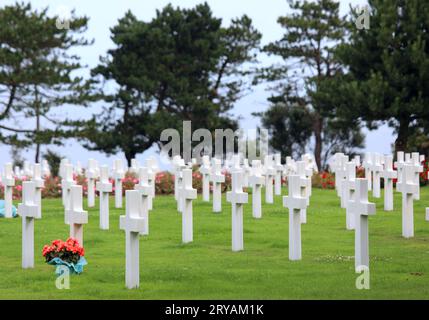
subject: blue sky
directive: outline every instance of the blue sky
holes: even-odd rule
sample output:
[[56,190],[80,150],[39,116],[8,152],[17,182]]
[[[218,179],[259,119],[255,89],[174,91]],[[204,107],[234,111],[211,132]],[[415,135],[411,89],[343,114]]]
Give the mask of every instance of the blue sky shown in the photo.
[[[175,6],[192,7],[205,1],[195,0],[123,0],[119,1],[115,0],[108,1],[94,0],[39,0],[31,2],[34,8],[43,8],[49,6],[50,13],[55,14],[64,9],[75,9],[77,15],[87,15],[90,19],[86,37],[96,41],[93,46],[77,50],[83,64],[88,66],[85,72],[97,65],[99,61],[99,57],[105,54],[108,49],[113,47],[110,37],[110,27],[114,26],[127,10],[131,10],[138,18],[147,21],[154,17],[156,9],[160,9],[169,3]],[[222,18],[226,26],[232,18],[246,14],[251,17],[257,29],[263,34],[262,45],[282,37],[282,29],[276,22],[279,15],[288,14],[287,0],[207,0],[213,11],[215,16]],[[240,123],[243,129],[254,129],[259,123],[258,119],[251,116],[252,112],[265,110],[268,106],[266,99],[269,95],[263,85],[254,88],[252,92],[238,101],[232,113],[242,118]],[[100,153],[87,151],[76,142],[71,140],[62,147],[51,147],[51,149],[57,151],[62,155],[68,157],[72,162],[81,161],[85,166],[88,158],[92,157],[103,163],[112,164],[114,159],[118,157],[124,159],[123,154],[108,157]],[[366,151],[377,151],[383,153],[389,153],[393,142],[392,130],[384,126],[377,130],[367,133],[366,144]],[[354,1],[341,1],[341,13],[345,14],[348,10],[349,4],[356,5],[363,5],[365,0],[356,0]],[[0,158],[2,163],[10,160],[8,147],[0,146]],[[85,117],[96,111],[100,110],[100,106],[96,105],[90,109],[78,112],[80,116]],[[152,149],[137,157],[141,162],[148,156],[156,153]],[[33,160],[34,150],[29,150],[22,155],[29,160]],[[267,57],[261,57],[262,63],[271,63],[273,58]],[[1,0],[1,5],[12,4],[16,1],[8,0]]]

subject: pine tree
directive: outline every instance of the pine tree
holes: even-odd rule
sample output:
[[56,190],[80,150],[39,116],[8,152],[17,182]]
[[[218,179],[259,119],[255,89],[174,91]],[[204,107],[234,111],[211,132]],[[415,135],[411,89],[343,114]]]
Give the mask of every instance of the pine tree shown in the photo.
[[[85,106],[91,99],[89,93],[90,83],[73,74],[81,68],[78,57],[69,53],[72,48],[89,45],[89,41],[80,36],[87,28],[88,18],[72,16],[68,28],[57,28],[57,17],[48,17],[47,8],[40,11],[33,10],[30,4],[18,3],[12,6],[6,6],[0,10],[0,91],[2,95],[0,115],[0,138],[2,142],[21,148],[35,146],[35,161],[40,162],[41,145],[56,144],[61,144],[63,139],[74,135],[74,128],[68,126],[67,112],[76,105]],[[52,111],[55,107],[61,116],[55,116]]]
[[363,137],[357,123],[352,121],[348,122],[339,118],[336,106],[326,103],[326,96],[332,93],[327,91],[327,84],[342,73],[342,67],[334,57],[333,50],[344,37],[345,27],[339,15],[339,3],[331,0],[320,0],[316,1],[288,1],[293,13],[279,18],[278,22],[285,30],[283,37],[279,40],[269,44],[263,49],[266,53],[283,58],[284,64],[272,66],[261,71],[256,79],[275,83],[274,89],[276,94],[269,98],[271,106],[267,112],[255,114],[262,117],[262,124],[270,130],[272,136],[271,145],[274,149],[290,154],[303,151],[312,138],[314,139],[314,153],[317,165],[321,168],[325,166],[330,155],[336,152],[341,151],[352,153],[363,144]]
[[111,95],[105,94],[103,98],[106,104],[104,115],[97,116],[90,124],[87,133],[83,135],[87,148],[112,153],[122,150],[129,163],[136,154],[144,151],[154,144],[161,145],[160,134],[163,129],[174,128],[181,132],[183,120],[191,120],[193,129],[238,128],[237,119],[232,118],[229,112],[233,107],[235,102],[246,92],[250,84],[244,80],[250,71],[248,66],[254,61],[261,36],[253,27],[251,19],[245,16],[232,20],[229,27],[221,27],[221,19],[214,17],[209,6],[205,3],[190,9],[175,8],[169,5],[157,12],[155,17],[149,22],[140,21],[129,11],[112,30],[112,40],[116,45],[93,71],[94,77],[99,77],[104,81],[113,81],[117,86],[117,90]]
[[358,30],[353,22],[360,13],[352,8],[352,19],[349,24],[349,40],[338,49],[337,56],[346,65],[348,72],[342,80],[333,85],[342,94],[337,97],[335,103],[339,105],[352,116],[365,122],[369,128],[373,129],[384,123],[393,128],[396,134],[395,151],[412,151],[414,147],[427,149],[429,126],[429,54],[429,5],[428,1],[412,0],[397,0],[393,1],[369,0],[370,26],[369,30]]

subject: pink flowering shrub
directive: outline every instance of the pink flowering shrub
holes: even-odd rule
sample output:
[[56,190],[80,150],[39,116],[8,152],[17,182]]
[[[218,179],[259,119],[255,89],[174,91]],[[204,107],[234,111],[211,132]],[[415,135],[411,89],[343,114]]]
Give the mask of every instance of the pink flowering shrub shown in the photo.
[[[156,194],[162,194],[166,195],[174,193],[174,175],[168,171],[158,172],[155,178],[155,190]],[[47,177],[45,180],[45,185],[42,191],[42,198],[58,198],[62,196],[61,181],[59,177]],[[331,189],[335,189],[335,175],[331,172],[326,171],[316,174],[312,178],[312,184],[314,188]],[[132,190],[139,181],[137,175],[128,171],[122,181],[122,190],[124,195],[126,190]],[[193,169],[193,186],[200,194],[202,191],[202,176],[196,165]],[[13,199],[17,200],[21,199],[22,193],[22,182],[28,179],[24,177],[21,179],[16,179],[13,191]],[[87,178],[83,175],[74,175],[74,179],[75,183],[82,186],[84,196],[87,196],[88,188]],[[429,160],[422,162],[424,169],[420,176],[420,185],[428,185]],[[230,191],[231,183],[231,174],[225,171],[221,172],[225,175],[225,182],[222,186],[222,192]],[[357,178],[365,177],[365,170],[360,166],[357,170]],[[0,199],[4,199],[4,187],[0,182]],[[115,192],[115,184],[113,179],[108,179],[112,184],[112,196]],[[283,185],[287,184],[284,178],[282,180]],[[212,183],[209,188],[212,190]]]
[[[174,193],[174,175],[168,171],[158,172],[155,178],[155,190],[156,194],[164,194],[166,195]],[[62,194],[62,190],[61,179],[58,177],[47,177],[45,180],[45,185],[42,191],[42,198],[59,198]],[[133,190],[135,185],[139,183],[139,179],[135,173],[127,172],[125,176],[122,180],[122,191],[125,196],[125,190]],[[200,194],[202,191],[202,175],[195,166],[193,169],[193,187],[197,189]],[[88,191],[88,179],[83,175],[74,175],[73,178],[76,184],[81,185],[83,190],[83,195],[87,197]],[[22,182],[28,179],[25,177],[21,179],[15,179],[15,185],[13,189],[13,199],[17,200],[21,199],[22,193]],[[224,172],[226,183],[222,185],[222,191],[226,191],[230,188],[231,180],[230,174]],[[109,181],[112,185],[112,196],[115,192],[116,191],[114,179],[109,178]],[[4,187],[0,182],[0,198],[4,199]]]

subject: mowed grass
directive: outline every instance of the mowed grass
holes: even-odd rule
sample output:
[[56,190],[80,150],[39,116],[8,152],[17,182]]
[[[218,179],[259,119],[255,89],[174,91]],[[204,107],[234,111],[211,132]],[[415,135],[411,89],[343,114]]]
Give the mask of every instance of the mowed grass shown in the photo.
[[369,217],[370,253],[370,290],[357,290],[355,284],[357,275],[354,270],[354,231],[345,230],[345,210],[341,209],[335,191],[314,189],[308,213],[308,223],[302,226],[302,261],[288,261],[288,210],[282,207],[282,198],[276,195],[274,204],[263,204],[263,216],[258,221],[251,216],[251,195],[244,209],[244,252],[231,252],[231,205],[223,199],[223,213],[212,214],[211,203],[202,202],[201,195],[194,203],[194,243],[181,245],[181,216],[176,210],[176,203],[173,196],[157,196],[154,202],[154,209],[150,214],[150,235],[140,237],[140,289],[131,290],[125,289],[125,234],[119,227],[119,215],[124,214],[124,209],[114,209],[114,201],[111,197],[110,222],[110,231],[99,230],[98,206],[89,209],[89,224],[84,227],[84,242],[88,263],[83,274],[71,276],[70,290],[58,290],[55,285],[54,267],[46,264],[41,254],[43,245],[57,238],[67,239],[70,227],[64,223],[64,212],[60,199],[43,199],[43,219],[35,221],[35,269],[21,269],[21,219],[0,219],[0,299],[7,299],[429,299],[429,222],[425,220],[425,207],[429,207],[429,188],[422,188],[421,201],[415,201],[415,238],[405,240],[401,235],[401,194],[395,193],[395,212],[383,212],[383,199],[377,199],[377,215]]

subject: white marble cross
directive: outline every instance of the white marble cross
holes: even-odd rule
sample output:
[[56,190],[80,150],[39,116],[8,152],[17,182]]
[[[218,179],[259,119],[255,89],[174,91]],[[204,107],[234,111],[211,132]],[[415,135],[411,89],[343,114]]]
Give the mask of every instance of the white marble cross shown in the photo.
[[406,163],[410,163],[411,161],[411,153],[405,153],[405,161]]
[[249,178],[249,182],[252,188],[252,216],[255,218],[261,218],[262,216],[261,192],[261,187],[265,184],[265,179],[262,174],[261,161],[259,160],[252,160],[252,174]]
[[42,190],[44,187],[44,179],[42,179],[41,165],[36,163],[33,167],[33,175],[32,180],[35,184],[35,200],[36,204],[38,207],[38,214],[37,218],[42,218],[41,202],[42,198]]
[[[155,158],[157,157],[151,156],[147,159],[149,159],[149,163],[150,163],[152,171],[155,173],[155,176],[160,170],[157,159]],[[194,162],[196,161],[193,157],[192,161]]]
[[173,167],[174,181],[174,195],[177,202],[179,199],[179,194],[178,177],[180,169],[181,162],[181,158],[180,155],[175,155],[172,160]]
[[271,155],[266,155],[264,158],[264,164],[265,186],[265,202],[270,204],[274,202],[273,197],[273,184],[276,171],[273,165],[273,156]]
[[274,183],[275,195],[281,195],[282,179],[282,172],[284,171],[284,167],[281,163],[281,153],[277,153],[275,154],[274,155],[274,164],[275,174]]
[[289,260],[301,260],[302,256],[301,243],[301,217],[300,210],[307,208],[307,199],[302,196],[302,188],[305,187],[305,183],[299,175],[289,175],[288,180],[288,196],[283,196],[283,206],[289,209]]
[[286,179],[289,175],[293,174],[296,174],[296,162],[289,156],[287,156],[286,159],[285,169],[283,173],[283,175]]
[[317,164],[313,161],[314,157],[309,154],[305,154],[302,158],[302,162],[303,160],[305,164],[305,169],[304,171],[305,175],[308,179],[307,180],[307,189],[308,201],[309,201],[312,194],[312,179],[313,173],[318,172]]
[[397,177],[396,190],[397,192],[401,192],[401,187],[403,179],[403,170],[405,163],[405,155],[403,151],[398,151],[397,154],[397,160],[394,164],[397,170]]
[[175,174],[175,188],[177,185],[177,209],[179,213],[182,212],[183,208],[183,200],[181,196],[181,192],[180,191],[182,187],[183,177],[183,170],[187,168],[186,163],[185,165],[184,159],[179,159],[176,165]]
[[19,166],[15,166],[14,169],[14,176],[19,179],[21,179],[21,168]]
[[141,195],[140,206],[140,215],[144,220],[144,229],[141,234],[144,235],[149,235],[149,199],[151,195],[151,187],[148,181],[148,169],[145,167],[140,167],[139,172],[139,184],[135,185],[134,189],[139,191]]
[[335,174],[335,178],[337,182],[337,176],[338,178],[338,189],[341,201],[341,208],[346,208],[347,206],[346,197],[347,199],[347,193],[342,188],[344,179],[346,181],[347,171],[346,165],[349,161],[349,156],[342,154],[341,153],[338,157],[338,165],[337,170]]
[[71,186],[75,184],[74,180],[73,179],[73,165],[68,163],[67,162],[64,166],[64,177],[61,182],[63,196],[63,200],[64,208],[68,209],[70,205],[70,194]]
[[372,159],[373,157],[371,153],[370,152],[366,152],[365,155],[362,165],[365,170],[365,178],[367,179],[368,183],[368,190],[371,191],[372,189],[372,164],[373,166]]
[[[426,217],[425,215],[426,221],[429,221],[429,207],[427,208],[426,209]],[[427,178],[429,179],[429,171],[428,174]],[[425,159],[421,160],[424,161],[424,160]]]
[[341,196],[341,184],[342,178],[340,175],[342,172],[344,164],[343,163],[343,158],[344,154],[342,153],[335,153],[334,158],[334,160],[331,166],[335,176],[335,187],[338,196]]
[[232,160],[229,156],[224,160],[223,167],[223,169],[227,172],[231,172]]
[[158,168],[155,157],[149,157],[145,162],[146,166],[148,170],[148,183],[151,189],[151,193],[149,198],[148,199],[148,209],[151,210],[153,209],[153,201],[155,197],[156,185],[156,176]]
[[137,159],[133,158],[132,160],[131,158],[131,167],[129,169],[130,172],[135,174],[139,174],[138,173],[140,166],[140,165]]
[[126,264],[125,271],[126,287],[129,289],[138,288],[140,283],[139,276],[139,234],[143,232],[144,228],[144,219],[140,215],[140,199],[141,195],[138,190],[126,190],[125,194],[126,200],[126,215],[120,215],[120,229],[125,231],[126,237],[125,245],[126,247]]
[[77,175],[82,175],[83,171],[83,169],[80,161],[77,161],[76,166],[74,168],[74,173]]
[[185,169],[182,171],[183,175],[183,179],[180,192],[181,193],[181,197],[183,201],[182,220],[182,243],[188,243],[193,241],[193,212],[192,201],[197,198],[197,190],[192,187],[192,169]]
[[219,159],[213,158],[212,161],[212,171],[211,178],[213,190],[213,212],[217,213],[222,211],[222,188],[221,184],[225,182],[225,176],[222,174],[221,169],[221,162]]
[[342,189],[342,183],[346,178],[346,164],[349,160],[347,156],[342,153],[336,153],[334,157],[334,165],[335,181],[335,185],[337,192],[337,193],[341,200],[341,208],[345,208],[346,206],[344,199],[345,199],[343,190]]
[[87,203],[88,207],[94,207],[95,205],[95,181],[98,177],[97,162],[93,159],[89,159],[88,162],[88,167],[85,173],[87,180]]
[[373,182],[372,190],[373,192],[373,197],[378,198],[380,198],[381,194],[381,189],[380,184],[381,174],[383,170],[382,160],[381,158],[381,154],[377,153],[373,153],[372,163],[371,167]]
[[313,154],[307,153],[302,156],[302,160],[306,162],[306,164],[307,168],[312,170],[312,174],[315,173],[319,172],[319,169],[315,160],[315,158]]
[[424,172],[423,171],[423,167],[421,163],[420,156],[418,152],[414,152],[416,153],[412,153],[411,158],[411,163],[413,166],[415,170],[414,175],[415,182],[418,186],[416,194],[414,195],[414,199],[416,200],[420,200],[420,173]]
[[47,160],[45,159],[43,160],[42,161],[42,176],[45,178],[51,175],[51,172],[50,167]]
[[384,210],[387,211],[391,211],[394,209],[393,192],[393,179],[396,179],[398,177],[398,173],[393,168],[393,156],[389,155],[385,155],[384,158],[384,169],[382,173],[382,177],[384,180]]
[[[61,182],[63,185],[63,182],[66,178],[66,165],[70,164],[69,163],[68,159],[64,158],[62,159],[61,159],[59,167],[59,177],[61,178]],[[67,195],[64,189],[64,186],[62,186],[62,201],[64,206],[66,206],[66,197]]]
[[70,206],[65,212],[65,218],[66,224],[70,224],[70,237],[74,238],[78,241],[81,246],[83,246],[83,225],[88,223],[88,215],[87,211],[83,210],[83,191],[81,185],[73,185],[71,188],[71,199]]
[[356,167],[360,167],[361,165],[361,159],[359,155],[355,155],[353,159],[353,160],[356,164]]
[[368,202],[368,184],[367,179],[358,178],[356,181],[356,190],[354,199],[349,201],[348,205],[352,214],[355,218],[355,268],[361,266],[365,266],[369,267],[369,254],[368,231],[368,215],[375,215],[376,207],[374,203]]
[[[301,180],[300,184],[301,186],[300,191],[301,189],[301,196],[305,198],[307,202],[307,206],[309,205],[310,191],[309,193],[308,182],[310,180],[307,176],[308,172],[307,173],[306,163],[303,161],[297,161],[297,174],[300,178]],[[307,221],[307,209],[305,208],[300,210],[301,222],[305,224]]]
[[415,175],[416,169],[414,165],[409,163],[406,163],[403,168],[402,177],[402,181],[400,189],[402,194],[402,235],[406,238],[410,238],[414,236],[414,212],[413,203],[415,195],[417,192],[419,185],[415,183]]
[[[352,161],[346,164],[347,171],[347,175],[346,180],[343,181],[343,187],[345,191],[345,202],[348,203],[355,200],[356,186],[356,162]],[[346,207],[346,230],[355,230],[355,219],[348,204]]]
[[29,161],[24,161],[23,168],[24,174],[30,181],[31,179],[33,174],[33,170],[32,166]]
[[99,206],[100,214],[100,229],[105,230],[109,230],[109,193],[112,192],[112,183],[109,182],[109,170],[107,165],[102,165],[100,171],[100,181],[97,181],[96,186],[97,191],[99,191],[100,203],[100,208]]
[[18,213],[22,218],[22,268],[34,268],[34,219],[36,219],[38,215],[38,207],[35,201],[35,186],[34,182],[28,181],[24,181],[22,191],[22,202],[18,206]]
[[238,154],[234,154],[232,157],[231,163],[231,167],[229,169],[230,173],[231,172],[238,170],[242,170],[240,161],[241,163],[240,155]]
[[249,177],[251,173],[251,167],[249,166],[249,162],[247,158],[244,158],[243,161],[243,187],[249,187]]
[[4,187],[5,213],[5,218],[12,218],[13,216],[13,188],[15,184],[15,179],[13,175],[12,168],[12,163],[6,163],[4,167],[4,173],[2,177],[2,183]]
[[210,160],[209,156],[205,155],[202,158],[202,164],[199,169],[200,174],[201,172],[202,178],[202,195],[203,201],[207,202],[210,201],[210,175],[211,171]]
[[243,234],[243,204],[248,203],[248,193],[243,192],[242,185],[242,173],[241,169],[236,171],[233,171],[231,176],[232,180],[231,191],[227,191],[227,201],[231,203],[232,209],[232,251],[240,251],[244,249]]
[[125,175],[125,171],[123,167],[122,160],[120,159],[116,159],[114,160],[113,169],[113,174],[115,190],[115,208],[122,208],[122,194],[123,190],[122,179],[124,179]]

